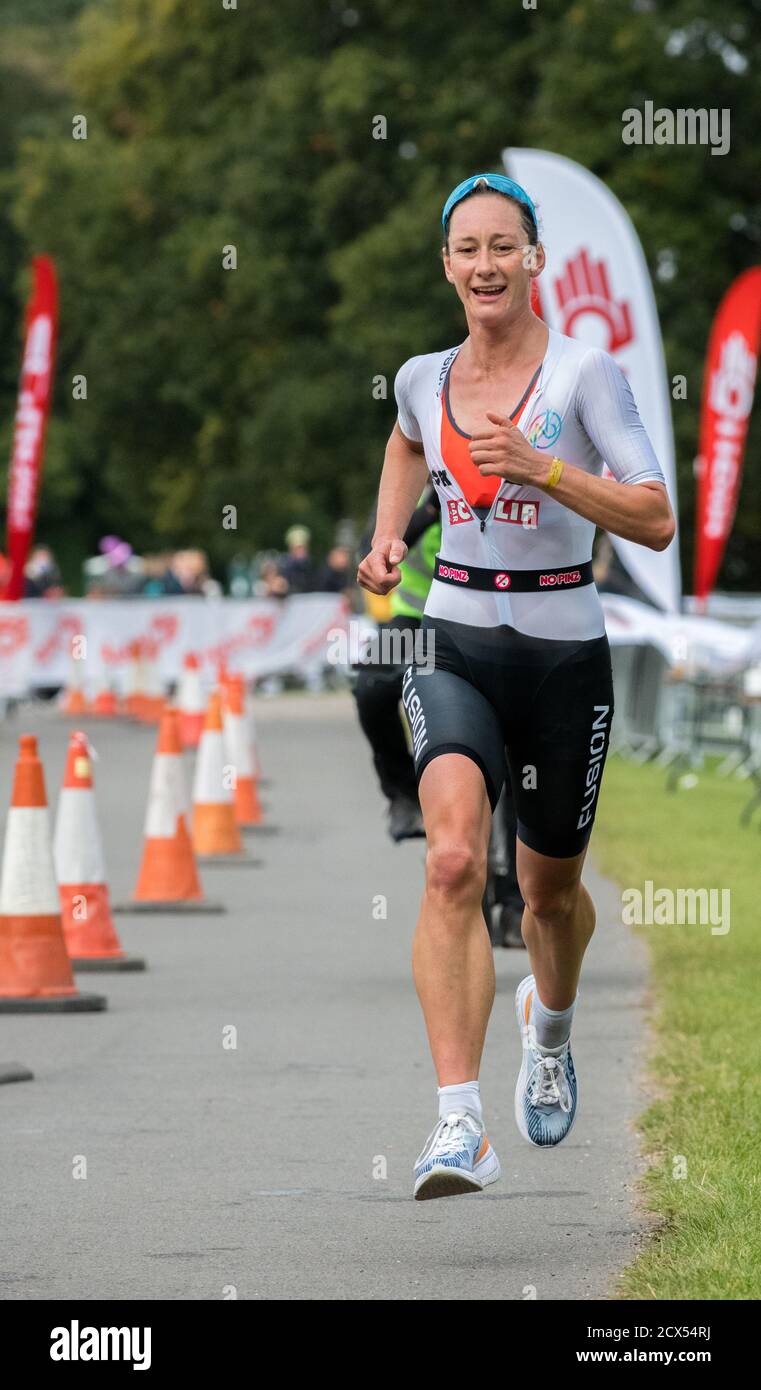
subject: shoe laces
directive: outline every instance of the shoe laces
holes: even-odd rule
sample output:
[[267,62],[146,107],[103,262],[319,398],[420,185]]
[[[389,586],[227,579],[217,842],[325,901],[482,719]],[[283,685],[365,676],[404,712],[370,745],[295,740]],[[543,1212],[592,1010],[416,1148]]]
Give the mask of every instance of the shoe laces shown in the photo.
[[528,1078],[527,1087],[528,1101],[533,1107],[559,1105],[563,1113],[569,1113],[571,1106],[571,1098],[565,1071],[560,1058],[534,1053],[536,1060]]
[[469,1122],[471,1127],[475,1128],[474,1123],[466,1116],[452,1113],[441,1120],[435,1132],[432,1147],[439,1153],[448,1154],[462,1150]]

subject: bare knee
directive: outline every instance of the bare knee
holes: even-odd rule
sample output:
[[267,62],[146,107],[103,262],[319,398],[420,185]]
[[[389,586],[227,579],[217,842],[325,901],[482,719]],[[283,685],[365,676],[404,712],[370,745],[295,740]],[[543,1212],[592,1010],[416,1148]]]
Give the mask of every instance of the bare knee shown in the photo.
[[525,904],[529,911],[536,920],[545,925],[561,929],[571,923],[576,910],[579,897],[579,882],[566,886],[558,886],[538,884],[529,884],[522,890]]
[[426,857],[426,890],[433,895],[452,899],[480,901],[484,891],[486,875],[486,853],[467,843],[443,840],[430,845]]

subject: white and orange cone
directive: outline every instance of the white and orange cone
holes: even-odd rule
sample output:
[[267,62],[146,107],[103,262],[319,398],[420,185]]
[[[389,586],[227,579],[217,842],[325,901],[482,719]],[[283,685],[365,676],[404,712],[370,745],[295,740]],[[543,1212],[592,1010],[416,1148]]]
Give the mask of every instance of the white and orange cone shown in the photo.
[[115,717],[118,713],[118,703],[116,694],[110,685],[104,685],[98,692],[92,704],[90,715],[101,718],[108,718]]
[[88,703],[84,687],[84,676],[85,662],[75,656],[73,641],[69,653],[69,679],[60,698],[59,708],[61,713],[69,718],[83,715],[88,712]]
[[177,696],[180,718],[180,736],[183,748],[196,748],[199,744],[204,724],[206,706],[201,683],[199,658],[194,654],[189,652],[184,658],[182,675],[179,682]]
[[261,785],[262,777],[262,770],[257,737],[253,689],[247,688],[244,681],[244,709],[255,776],[259,785]]
[[153,761],[146,818],[143,854],[136,887],[131,900],[115,909],[120,912],[223,912],[224,906],[204,899],[188,827],[188,806],[179,730],[179,716],[176,708],[166,707],[161,717],[156,754]]
[[229,676],[226,684],[223,716],[225,741],[227,756],[235,772],[234,799],[235,818],[240,827],[260,826],[264,820],[258,793],[244,701],[244,680],[242,675]]
[[196,853],[208,857],[242,855],[242,842],[235,816],[232,786],[234,770],[227,760],[224,742],[220,692],[214,691],[210,698],[196,762],[193,795],[193,845]]
[[129,655],[130,663],[127,673],[124,709],[127,716],[133,718],[139,718],[143,700],[144,673],[141,644],[137,639],[129,643]]
[[143,668],[143,695],[136,717],[143,722],[159,723],[165,704],[163,685],[158,668],[158,645],[154,640],[144,639],[141,645]]
[[7,825],[0,884],[0,1012],[103,1010],[107,1004],[104,996],[78,993],[65,943],[54,866],[43,771],[35,736],[22,734]]
[[92,767],[92,752],[86,733],[73,732],[70,739],[63,784],[58,805],[53,846],[65,941],[74,968],[78,970],[141,970],[146,967],[143,959],[126,955],[113,924],[95,798]]

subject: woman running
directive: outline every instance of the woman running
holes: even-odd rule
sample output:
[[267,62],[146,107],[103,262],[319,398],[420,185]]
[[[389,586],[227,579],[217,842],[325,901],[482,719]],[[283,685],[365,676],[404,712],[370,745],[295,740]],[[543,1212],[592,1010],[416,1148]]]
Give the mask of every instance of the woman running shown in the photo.
[[609,354],[553,331],[530,308],[531,283],[546,265],[532,200],[522,187],[503,175],[480,174],[463,181],[449,196],[442,212],[444,272],[464,306],[468,335],[458,347],[410,358],[394,381],[399,416],[386,448],[372,549],[359,568],[358,581],[373,593],[386,594],[399,582],[405,528],[429,472],[441,500],[442,540],[421,628],[429,645],[426,664],[405,673],[403,701],[411,731],[427,844],[425,889],[413,947],[413,970],[438,1079],[439,1121],[415,1164],[415,1196],[420,1199],[478,1190],[500,1177],[500,1165],[484,1129],[478,1075],[496,985],[492,952],[481,908],[491,816],[501,792],[506,751],[518,814],[517,874],[525,903],[522,930],[532,969],[516,992],[516,1014],[524,1051],[515,1092],[515,1117],[523,1138],[542,1148],[564,1140],[575,1118],[578,1090],[569,1041],[581,966],[595,923],[594,903],[580,880],[609,742],[613,700],[610,653],[591,563],[595,527],[661,551],[673,540],[675,525],[664,480],[626,379]]

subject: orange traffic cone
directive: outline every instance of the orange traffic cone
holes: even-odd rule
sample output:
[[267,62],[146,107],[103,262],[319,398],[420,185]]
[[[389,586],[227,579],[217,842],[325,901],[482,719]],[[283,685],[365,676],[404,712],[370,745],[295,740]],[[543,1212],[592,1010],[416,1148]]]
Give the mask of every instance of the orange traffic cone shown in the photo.
[[104,996],[78,993],[64,939],[58,891],[55,878],[43,771],[37,750],[37,739],[32,735],[22,735],[6,832],[0,887],[0,1012],[101,1010],[107,1005]]
[[187,825],[188,807],[179,730],[179,715],[176,709],[167,706],[162,715],[151,777],[145,828],[144,850],[136,887],[131,900],[114,908],[118,912],[225,912],[224,905],[204,899]]
[[158,645],[155,641],[146,638],[142,643],[142,655],[144,666],[144,678],[143,695],[137,716],[142,722],[159,723],[165,704],[163,686],[158,669]]
[[245,863],[250,861],[243,853],[240,831],[236,823],[232,790],[234,770],[225,760],[220,692],[214,691],[210,698],[203,732],[198,750],[194,781],[193,808],[193,844],[197,854],[203,856],[206,862]]
[[88,712],[87,700],[82,689],[79,685],[71,684],[66,689],[60,707],[61,713],[68,717],[80,717]]
[[77,637],[70,637],[68,654],[69,678],[59,700],[59,709],[64,716],[74,717],[88,713],[88,702],[85,692],[85,672],[86,662],[77,654]]
[[118,706],[116,694],[110,685],[106,685],[99,691],[92,704],[91,715],[103,718],[116,716],[118,712]]
[[224,712],[224,732],[227,756],[235,771],[234,798],[235,819],[240,827],[261,826],[263,819],[262,809],[259,801],[251,749],[248,733],[244,703],[244,679],[242,675],[235,675],[228,678],[225,691]]
[[127,675],[127,688],[124,703],[125,714],[131,718],[138,718],[143,698],[143,691],[144,673],[142,661],[141,643],[137,640],[132,640],[129,645],[129,653],[130,663]]
[[63,784],[58,806],[53,847],[66,946],[75,970],[144,970],[146,962],[141,958],[128,956],[122,946],[112,921],[102,845],[97,816],[92,771],[91,749],[86,734],[75,731],[70,738]]
[[192,653],[188,653],[184,658],[182,675],[179,684],[177,702],[180,713],[180,735],[183,747],[194,748],[198,746],[203,729],[205,714],[205,704],[202,690],[198,657]]
[[263,783],[261,762],[260,760],[255,717],[253,687],[246,688],[244,682],[244,709],[255,776],[260,787]]

